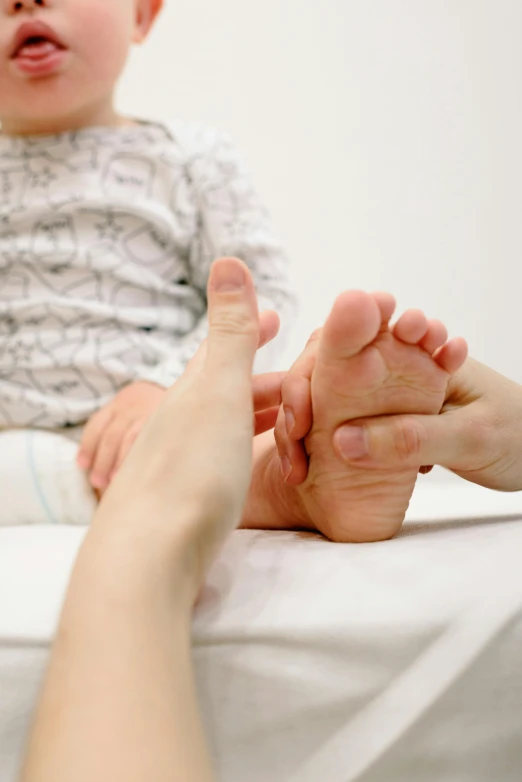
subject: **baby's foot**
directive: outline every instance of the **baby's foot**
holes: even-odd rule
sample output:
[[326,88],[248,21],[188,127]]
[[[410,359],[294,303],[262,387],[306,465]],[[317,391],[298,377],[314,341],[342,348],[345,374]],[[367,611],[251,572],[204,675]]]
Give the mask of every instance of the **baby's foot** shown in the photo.
[[[398,532],[403,521],[417,477],[417,468],[398,469],[369,467],[355,461],[348,465],[336,454],[333,445],[335,431],[342,423],[361,418],[401,413],[438,414],[442,407],[449,378],[464,362],[467,352],[465,341],[458,339],[446,343],[446,329],[437,321],[428,321],[421,311],[412,310],[404,314],[392,329],[387,326],[395,305],[392,297],[353,291],[340,295],[321,334],[312,382],[313,426],[305,444],[310,458],[308,478],[302,485],[293,489],[298,493],[301,507],[310,524],[334,541],[356,542],[388,539]],[[358,432],[355,427],[352,433],[354,455],[359,450]],[[344,449],[350,451],[350,442],[344,442]]]

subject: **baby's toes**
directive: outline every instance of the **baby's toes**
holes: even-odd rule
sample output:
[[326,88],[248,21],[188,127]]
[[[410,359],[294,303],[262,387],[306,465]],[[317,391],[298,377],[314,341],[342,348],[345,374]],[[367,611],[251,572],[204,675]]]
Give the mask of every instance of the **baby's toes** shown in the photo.
[[338,296],[323,328],[318,351],[317,365],[329,366],[341,370],[345,368],[344,362],[358,354],[376,338],[381,328],[381,312],[378,304],[372,296],[362,291],[353,290],[345,292]]
[[401,316],[393,327],[392,332],[397,339],[407,344],[413,345],[418,343],[424,338],[428,331],[429,327],[429,322],[423,312],[419,310],[412,309],[407,311]]
[[447,372],[451,374],[457,371],[464,363],[468,354],[468,346],[466,341],[461,336],[450,340],[446,343],[434,353],[433,358],[439,366]]
[[429,354],[433,355],[435,351],[442,347],[446,342],[448,338],[448,333],[446,328],[443,323],[437,320],[428,320],[428,329],[426,333],[420,341],[419,346]]
[[381,330],[387,329],[390,321],[396,308],[396,301],[392,294],[382,291],[372,292],[371,295],[379,308],[381,315]]

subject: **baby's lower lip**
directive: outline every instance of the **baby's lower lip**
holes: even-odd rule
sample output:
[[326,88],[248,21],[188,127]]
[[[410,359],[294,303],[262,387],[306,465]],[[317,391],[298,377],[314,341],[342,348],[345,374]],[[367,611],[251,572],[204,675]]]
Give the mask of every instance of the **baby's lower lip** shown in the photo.
[[42,76],[51,75],[58,70],[67,54],[66,50],[49,41],[35,45],[25,46],[20,49],[13,59],[18,69],[28,75],[37,76]]

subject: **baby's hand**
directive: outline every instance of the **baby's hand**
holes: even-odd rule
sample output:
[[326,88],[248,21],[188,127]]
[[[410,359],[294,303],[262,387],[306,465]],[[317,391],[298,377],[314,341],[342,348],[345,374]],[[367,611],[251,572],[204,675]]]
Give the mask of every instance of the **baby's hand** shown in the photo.
[[[89,472],[91,485],[102,494],[106,490],[128,455],[143,426],[160,405],[167,391],[161,387],[145,381],[138,381],[126,387],[116,395],[114,399],[92,417],[85,427],[77,459],[79,467]],[[259,434],[274,427],[281,401],[281,386],[286,373],[272,372],[253,377],[254,433]],[[273,311],[261,312],[259,324],[260,332],[258,348],[264,346],[278,334],[279,318]],[[195,364],[202,361],[206,352],[206,340],[190,363]]]
[[124,388],[104,407],[92,416],[85,427],[77,459],[79,467],[89,472],[91,485],[102,493],[106,489],[131,449],[144,424],[161,403],[166,393],[165,389],[150,382],[138,381]]

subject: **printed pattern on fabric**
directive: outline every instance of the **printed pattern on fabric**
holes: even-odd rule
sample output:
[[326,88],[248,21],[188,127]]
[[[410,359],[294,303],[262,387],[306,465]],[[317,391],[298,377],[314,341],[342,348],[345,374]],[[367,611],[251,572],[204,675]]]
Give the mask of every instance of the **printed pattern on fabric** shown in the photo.
[[206,285],[211,262],[221,255],[241,256],[253,272],[262,307],[276,309],[284,318],[293,308],[286,255],[272,236],[269,220],[227,136],[195,124],[178,122],[165,126],[147,123],[125,128],[95,128],[45,137],[0,137],[0,428],[31,427],[56,428],[81,424],[132,380],[150,380],[166,387],[176,381],[206,333]]

